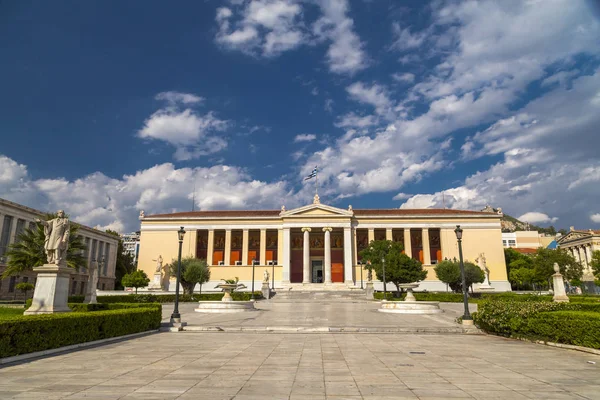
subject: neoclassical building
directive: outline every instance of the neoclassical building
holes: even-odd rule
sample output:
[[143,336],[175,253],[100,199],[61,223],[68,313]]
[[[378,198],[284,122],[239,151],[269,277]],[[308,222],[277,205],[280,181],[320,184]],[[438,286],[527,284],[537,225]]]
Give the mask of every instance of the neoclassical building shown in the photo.
[[[498,291],[510,290],[505,266],[500,219],[502,215],[498,213],[444,209],[354,209],[350,206],[345,210],[320,203],[317,196],[313,204],[294,209],[238,211],[200,211],[140,216],[141,228],[138,268],[143,270],[152,278],[156,269],[156,261],[160,255],[166,264],[178,257],[178,229],[185,227],[182,255],[205,259],[211,267],[211,280],[202,290],[210,290],[223,279],[238,278],[249,287],[252,281],[252,262],[256,264],[254,283],[259,286],[266,268],[277,287],[308,285],[359,287],[366,281],[366,272],[358,254],[373,240],[390,240],[403,243],[406,254],[422,262],[428,271],[428,277],[417,290],[448,290],[437,278],[432,268],[445,258],[458,258],[458,248],[454,230],[458,224],[463,228],[463,251],[465,259],[473,261],[483,253],[490,273],[491,285]],[[165,276],[163,285],[174,291],[173,280]],[[376,280],[376,288],[381,288],[380,283]]]
[[569,233],[557,239],[558,246],[570,252],[574,257],[578,261],[584,266],[584,272],[583,281],[593,283],[589,286],[593,286],[594,277],[590,263],[592,258],[592,253],[597,250],[600,250],[600,231],[596,230],[577,230],[573,227],[570,227]]
[[[85,257],[86,261],[85,265],[81,265],[79,270],[71,275],[71,282],[69,290],[69,295],[81,295],[85,293],[88,277],[87,272],[91,262],[95,260],[103,260],[103,267],[99,272],[99,276],[97,290],[113,290],[115,285],[115,272],[118,243],[119,239],[113,235],[73,222],[79,227],[78,231],[86,246]],[[36,218],[45,219],[44,212],[0,198],[0,276],[4,271],[8,261],[6,254],[10,244],[17,242],[20,234],[26,228],[32,229],[36,226],[34,222]],[[36,283],[37,273],[29,271],[19,275],[0,280],[0,299],[4,298],[9,299],[22,296],[15,288],[16,284],[23,282]]]

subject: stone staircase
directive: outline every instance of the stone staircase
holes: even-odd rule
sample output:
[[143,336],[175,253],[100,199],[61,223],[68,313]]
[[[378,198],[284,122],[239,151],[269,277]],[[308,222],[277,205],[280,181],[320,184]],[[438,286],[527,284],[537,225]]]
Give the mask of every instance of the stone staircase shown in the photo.
[[270,301],[277,302],[345,302],[367,301],[365,290],[356,287],[343,284],[334,284],[330,285],[318,284],[290,284],[276,289],[276,290]]

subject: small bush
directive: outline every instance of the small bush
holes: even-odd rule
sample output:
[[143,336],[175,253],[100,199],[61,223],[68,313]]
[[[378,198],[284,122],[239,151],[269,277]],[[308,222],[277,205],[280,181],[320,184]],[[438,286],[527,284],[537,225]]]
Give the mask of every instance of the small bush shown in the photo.
[[[161,307],[157,305],[148,305],[144,307],[132,307],[126,304],[125,308],[92,312],[81,312],[20,316],[5,320],[0,320],[0,357],[5,357],[56,348],[81,343],[152,330],[159,328],[162,316]],[[89,310],[97,305],[84,305]]]

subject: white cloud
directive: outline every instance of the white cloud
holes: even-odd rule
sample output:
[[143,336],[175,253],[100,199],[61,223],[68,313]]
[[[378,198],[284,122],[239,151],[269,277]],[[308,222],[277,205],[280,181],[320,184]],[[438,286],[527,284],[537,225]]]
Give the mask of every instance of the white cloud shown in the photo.
[[517,218],[518,220],[534,224],[539,223],[549,223],[554,222],[559,219],[555,217],[550,217],[546,214],[539,212],[529,212],[524,214]]
[[415,78],[415,75],[411,73],[401,73],[403,74],[398,73],[394,73],[393,75],[392,73],[392,77],[396,82],[410,83],[414,82]]
[[421,46],[427,38],[428,34],[427,32],[411,33],[410,29],[406,28],[402,29],[399,23],[395,22],[392,25],[392,30],[394,38],[394,41],[389,49],[402,51],[417,48]]
[[342,116],[336,121],[335,126],[343,128],[364,128],[375,125],[378,123],[377,119],[372,115],[361,116],[357,115],[353,112],[351,112]]
[[174,156],[177,160],[187,160],[196,158],[202,155],[214,153],[223,150],[227,145],[226,140],[221,137],[210,135],[216,132],[221,132],[229,128],[230,122],[216,117],[214,112],[209,112],[203,115],[190,108],[182,109],[178,107],[177,103],[188,104],[201,102],[202,98],[195,95],[175,92],[165,92],[157,94],[156,99],[167,101],[168,106],[155,112],[145,121],[143,127],[136,133],[139,138],[164,141],[175,147],[176,150]]
[[184,93],[173,91],[169,91],[165,92],[161,92],[154,97],[158,100],[162,100],[166,101],[171,104],[183,103],[184,104],[192,104],[204,102],[205,98],[192,94],[188,93]]
[[238,50],[248,54],[267,57],[272,57],[299,46],[307,40],[298,19],[302,13],[302,7],[294,1],[282,0],[253,0],[236,9],[236,14],[229,8],[218,8],[215,19],[219,26],[219,30],[215,38],[216,42],[227,48]]
[[347,16],[349,9],[348,0],[322,0],[318,2],[323,14],[313,25],[313,33],[322,40],[327,39],[331,41],[327,54],[327,61],[331,72],[342,74],[352,74],[366,68],[369,64],[369,60],[364,50],[364,44],[359,37],[354,31],[353,27],[354,21]]
[[594,214],[590,216],[590,220],[595,223],[600,223],[600,213],[596,213],[598,214]]
[[308,142],[313,141],[317,138],[315,134],[299,134],[295,136],[294,141],[295,142]]
[[382,86],[377,84],[367,85],[362,82],[355,82],[345,89],[349,93],[350,97],[362,103],[365,103],[373,106],[377,114],[390,116],[391,110],[393,104],[389,97],[386,89]]
[[334,101],[331,99],[326,99],[325,101],[324,108],[328,113],[332,113],[333,111],[333,105]]
[[393,200],[405,200],[412,197],[412,195],[404,193],[400,192],[402,193],[399,193],[393,197]]
[[[204,168],[177,168],[171,163],[159,164],[131,175],[125,175],[119,179],[111,178],[98,172],[72,180],[62,178],[33,180],[28,174],[25,166],[17,164],[11,159],[0,155],[0,165],[16,166],[17,174],[13,174],[0,185],[0,197],[46,211],[63,209],[77,222],[102,229],[115,229],[119,231],[131,231],[139,229],[138,215],[140,210],[145,210],[146,215],[190,210],[194,196],[197,210],[226,209],[245,209],[268,208],[279,209],[283,203],[290,208],[299,205],[293,193],[282,180],[269,183],[253,179],[241,168],[234,166],[220,165]],[[193,197],[191,182],[196,182],[196,193]]]

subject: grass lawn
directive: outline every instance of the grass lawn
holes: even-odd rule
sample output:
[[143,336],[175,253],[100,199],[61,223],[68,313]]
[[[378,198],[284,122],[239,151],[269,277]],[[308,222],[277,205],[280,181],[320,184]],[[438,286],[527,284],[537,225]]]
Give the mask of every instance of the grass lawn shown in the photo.
[[23,315],[24,309],[25,308],[16,308],[0,307],[0,320],[7,319],[9,319],[16,316],[20,316]]

